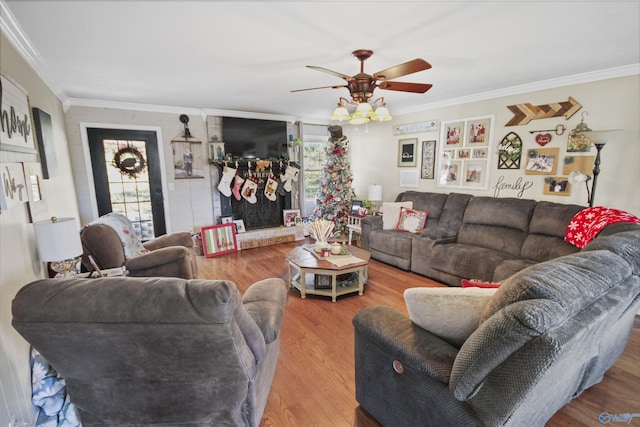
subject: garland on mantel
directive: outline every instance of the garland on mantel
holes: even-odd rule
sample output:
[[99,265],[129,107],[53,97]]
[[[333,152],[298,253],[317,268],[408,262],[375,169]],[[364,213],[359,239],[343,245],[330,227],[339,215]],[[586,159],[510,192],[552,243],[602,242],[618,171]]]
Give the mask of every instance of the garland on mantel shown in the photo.
[[260,159],[238,158],[239,159],[227,160],[210,160],[210,164],[216,165],[219,169],[225,166],[233,167],[237,169],[240,168],[244,169],[245,168],[258,172],[267,171],[271,168],[275,171],[283,170],[287,165],[291,165],[300,169],[301,167],[298,162],[281,159]]

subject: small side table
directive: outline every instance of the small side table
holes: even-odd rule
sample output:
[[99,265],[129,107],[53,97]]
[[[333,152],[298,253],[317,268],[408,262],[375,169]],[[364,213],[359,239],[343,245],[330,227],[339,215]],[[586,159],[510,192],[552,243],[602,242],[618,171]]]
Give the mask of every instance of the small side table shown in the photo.
[[361,233],[361,218],[354,216],[348,216],[348,222],[347,227],[349,231],[348,240],[348,244],[351,245],[354,232],[357,234],[356,238],[357,246],[359,246],[359,237]]

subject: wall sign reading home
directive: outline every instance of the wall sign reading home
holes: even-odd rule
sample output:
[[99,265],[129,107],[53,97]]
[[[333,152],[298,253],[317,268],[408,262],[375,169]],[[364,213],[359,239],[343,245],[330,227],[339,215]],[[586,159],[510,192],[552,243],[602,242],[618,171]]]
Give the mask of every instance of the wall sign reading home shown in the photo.
[[25,152],[35,154],[35,145],[33,136],[30,112],[27,95],[21,88],[3,76],[0,76],[0,149],[4,150]]

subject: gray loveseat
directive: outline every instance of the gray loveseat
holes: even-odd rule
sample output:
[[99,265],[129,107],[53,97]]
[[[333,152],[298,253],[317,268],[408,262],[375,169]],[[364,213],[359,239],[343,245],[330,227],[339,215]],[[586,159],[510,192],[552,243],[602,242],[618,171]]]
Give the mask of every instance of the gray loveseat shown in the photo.
[[69,396],[77,408],[83,425],[208,426],[259,426],[273,378],[280,347],[279,331],[287,294],[284,282],[279,279],[268,279],[253,283],[242,296],[231,281],[188,280],[173,278],[143,278],[122,277],[97,279],[45,279],[27,284],[17,293],[12,306],[14,327],[65,379]]
[[528,266],[579,251],[576,247],[564,241],[566,228],[573,216],[585,207],[576,205],[512,198],[475,197],[467,194],[452,193],[448,194],[408,191],[398,195],[396,202],[413,201],[413,209],[429,211],[425,229],[419,234],[389,230],[383,230],[382,217],[366,217],[362,219],[362,246],[371,252],[373,258],[434,279],[452,286],[460,286],[462,279],[475,279],[485,281],[501,281]]
[[385,426],[542,426],[558,409],[600,380],[623,352],[640,305],[640,225],[615,224],[607,227],[582,251],[529,266],[504,281],[485,307],[478,327],[459,348],[415,324],[404,314],[390,307],[374,306],[363,309],[354,316],[356,397],[361,406]]

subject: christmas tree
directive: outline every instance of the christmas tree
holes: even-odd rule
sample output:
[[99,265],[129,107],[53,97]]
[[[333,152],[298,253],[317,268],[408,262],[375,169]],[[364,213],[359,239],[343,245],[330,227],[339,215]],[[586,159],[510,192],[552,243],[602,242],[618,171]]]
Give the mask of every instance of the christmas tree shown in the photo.
[[353,197],[353,192],[351,186],[353,179],[348,160],[349,141],[347,137],[343,135],[341,126],[329,126],[330,137],[327,145],[325,162],[321,178],[319,195],[313,215],[314,219],[324,219],[334,222],[336,231],[345,232],[347,224]]

